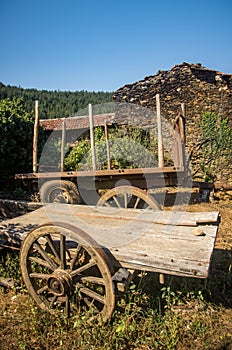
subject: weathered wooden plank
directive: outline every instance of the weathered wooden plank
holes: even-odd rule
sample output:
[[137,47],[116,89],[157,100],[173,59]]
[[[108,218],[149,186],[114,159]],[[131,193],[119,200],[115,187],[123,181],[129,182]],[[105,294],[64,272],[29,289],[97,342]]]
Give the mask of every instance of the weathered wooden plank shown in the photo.
[[[167,261],[163,261],[159,262],[159,261],[153,259],[149,261],[141,257],[140,259],[136,260],[137,259],[132,259],[128,256],[118,256],[118,262],[121,263],[117,265],[125,268],[138,270],[143,271],[155,272],[163,274],[168,274],[170,275],[181,276],[199,278],[207,278],[208,276],[209,264],[192,265],[188,263],[179,261],[179,264],[171,263]],[[111,260],[115,263],[115,257]]]
[[191,236],[185,230],[186,238],[182,231],[178,238],[177,236],[178,232],[173,233],[166,231],[164,235],[160,234],[158,235],[154,233],[153,228],[137,239],[124,246],[112,247],[110,250],[115,259],[119,260],[123,265],[131,268],[137,266],[137,268],[145,269],[149,271],[156,271],[164,273],[176,274],[197,277],[205,277],[207,276],[217,230],[217,227],[212,226],[210,227],[203,227],[207,234],[204,236]]
[[199,248],[199,245],[194,242],[191,244],[192,249],[186,249],[187,244],[183,241],[181,244],[175,245],[175,242],[165,240],[162,242],[158,242],[154,249],[147,249],[149,248],[143,244],[147,242],[141,242],[141,246],[140,243],[141,240],[137,240],[140,242],[129,243],[126,247],[119,247],[109,249],[116,255],[122,255],[131,256],[131,258],[144,256],[149,257],[153,257],[153,261],[154,260],[161,258],[167,259],[180,260],[192,262],[208,262],[210,258],[212,251],[212,247],[213,243],[206,247]]
[[124,209],[100,207],[78,206],[64,206],[66,207],[59,206],[55,207],[51,206],[52,207],[47,207],[47,211],[52,214],[53,213],[57,213],[69,215],[74,215],[80,218],[98,220],[96,219],[108,220],[112,219],[112,224],[116,225],[120,225],[121,220],[127,221],[132,220],[142,222],[149,222],[166,225],[192,226],[196,226],[200,223],[216,223],[218,220],[218,212],[199,212],[195,213],[189,212],[167,211],[160,211],[135,209]]

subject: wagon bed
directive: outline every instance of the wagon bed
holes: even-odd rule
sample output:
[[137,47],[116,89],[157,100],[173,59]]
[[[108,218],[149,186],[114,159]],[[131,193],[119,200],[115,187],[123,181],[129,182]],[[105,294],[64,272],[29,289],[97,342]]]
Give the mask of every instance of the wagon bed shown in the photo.
[[[109,208],[111,209],[82,206],[65,206],[65,212],[63,212],[63,206],[47,206],[48,213],[52,220],[66,222],[77,226],[82,229],[94,238],[108,253],[114,265],[116,260],[120,266],[133,269],[151,271],[182,276],[191,276],[201,278],[207,278],[212,253],[216,236],[219,216],[219,212],[202,212],[194,213],[186,212],[139,210]],[[200,232],[199,237],[193,232]]]
[[[80,228],[93,237],[96,242],[104,247],[111,259],[112,263],[116,261],[123,267],[183,276],[191,276],[201,278],[207,278],[212,253],[217,232],[219,219],[219,212],[194,212],[162,211],[131,209],[103,208],[88,206],[51,204],[22,216],[9,220],[5,220],[0,232],[12,231],[12,230],[22,238],[26,235],[28,230],[49,221],[68,223]],[[198,232],[201,234],[198,236],[193,232]]]

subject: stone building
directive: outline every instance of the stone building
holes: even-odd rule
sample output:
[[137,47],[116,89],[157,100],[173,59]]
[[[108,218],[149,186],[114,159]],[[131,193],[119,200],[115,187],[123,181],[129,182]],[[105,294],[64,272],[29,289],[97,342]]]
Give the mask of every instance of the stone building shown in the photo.
[[[156,94],[160,94],[161,110],[162,116],[168,120],[172,120],[178,113],[180,108],[180,103],[184,103],[185,107],[186,123],[186,144],[188,153],[193,155],[191,162],[197,177],[202,180],[204,176],[199,168],[200,157],[195,150],[197,150],[196,146],[200,143],[201,135],[200,127],[202,116],[204,112],[213,112],[222,118],[229,118],[230,125],[232,128],[232,75],[223,73],[203,67],[201,64],[191,64],[184,62],[181,65],[175,65],[170,71],[158,71],[156,75],[146,77],[142,80],[119,88],[113,95],[113,100],[117,102],[127,102],[143,106],[156,111]],[[221,181],[232,182],[232,170],[231,162],[225,164],[222,160],[215,181]]]

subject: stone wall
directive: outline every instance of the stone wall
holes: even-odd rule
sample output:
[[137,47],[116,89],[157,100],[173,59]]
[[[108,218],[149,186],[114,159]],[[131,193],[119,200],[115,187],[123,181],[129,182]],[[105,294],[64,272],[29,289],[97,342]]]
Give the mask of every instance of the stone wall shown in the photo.
[[[186,144],[188,153],[192,152],[193,156],[193,167],[196,169],[198,165],[195,159],[199,158],[197,154],[193,154],[195,149],[200,140],[201,133],[199,127],[203,113],[209,111],[228,118],[232,128],[232,75],[223,73],[205,68],[200,64],[191,64],[184,62],[181,65],[175,65],[170,71],[158,71],[157,75],[145,77],[144,79],[133,84],[126,85],[115,92],[112,99],[117,102],[127,102],[140,105],[156,111],[156,94],[160,94],[161,109],[161,113],[164,118],[171,121],[177,114],[180,108],[180,103],[185,103],[186,127]],[[232,166],[227,165],[225,170],[225,164],[221,164],[221,169],[219,169],[217,180],[229,182],[232,182]],[[197,177],[202,177],[199,172]]]

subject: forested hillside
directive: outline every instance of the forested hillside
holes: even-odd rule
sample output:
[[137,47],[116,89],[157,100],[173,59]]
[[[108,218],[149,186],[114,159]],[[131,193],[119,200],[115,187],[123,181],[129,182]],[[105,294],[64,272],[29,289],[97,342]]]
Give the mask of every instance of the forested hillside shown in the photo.
[[40,119],[58,118],[67,117],[86,107],[90,103],[94,104],[98,104],[106,102],[111,102],[113,93],[109,92],[98,92],[78,91],[74,92],[66,91],[52,91],[32,89],[26,89],[19,87],[11,86],[7,85],[7,86],[0,82],[0,100],[16,97],[17,98],[23,98],[27,112],[31,112],[34,108],[34,101],[39,99],[40,113]]

